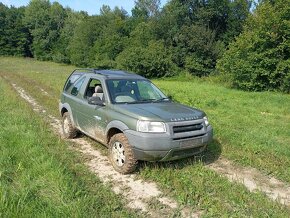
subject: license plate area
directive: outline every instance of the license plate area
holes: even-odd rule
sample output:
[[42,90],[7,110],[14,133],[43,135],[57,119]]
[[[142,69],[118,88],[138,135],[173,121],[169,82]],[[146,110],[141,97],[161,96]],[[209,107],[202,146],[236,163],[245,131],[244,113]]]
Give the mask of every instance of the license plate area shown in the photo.
[[198,139],[189,140],[180,142],[180,147],[183,148],[192,147],[196,147],[201,146],[203,141],[202,138],[196,138]]

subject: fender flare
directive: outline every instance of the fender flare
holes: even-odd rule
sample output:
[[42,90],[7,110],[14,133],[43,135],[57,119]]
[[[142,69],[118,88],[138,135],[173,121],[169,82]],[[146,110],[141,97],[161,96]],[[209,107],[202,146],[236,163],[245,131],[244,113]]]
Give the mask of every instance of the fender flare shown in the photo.
[[127,125],[122,122],[117,120],[114,120],[109,123],[108,124],[105,131],[105,135],[107,136],[110,129],[115,128],[116,128],[123,132],[126,130],[130,129],[129,128]]
[[60,103],[59,106],[59,111],[62,117],[62,110],[65,108],[68,112],[70,116],[71,121],[74,126],[76,126],[72,115],[72,111],[70,105],[67,103],[62,103],[64,104]]
[[124,131],[128,130],[129,128],[128,126],[121,121],[117,120],[114,120],[110,122],[107,126],[105,131],[106,143],[109,143],[109,133],[111,129],[117,129],[124,133]]

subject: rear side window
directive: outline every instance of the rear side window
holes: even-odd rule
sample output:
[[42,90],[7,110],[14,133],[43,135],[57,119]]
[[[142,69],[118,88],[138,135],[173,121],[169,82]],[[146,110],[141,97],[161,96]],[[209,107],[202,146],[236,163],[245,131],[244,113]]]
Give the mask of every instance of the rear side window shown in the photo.
[[82,78],[78,81],[76,83],[72,89],[71,94],[75,96],[77,96],[82,85],[85,79],[85,77]]
[[68,91],[68,90],[74,83],[75,81],[76,83],[76,79],[77,80],[84,74],[78,73],[73,73],[68,79],[65,85],[64,90],[64,91]]

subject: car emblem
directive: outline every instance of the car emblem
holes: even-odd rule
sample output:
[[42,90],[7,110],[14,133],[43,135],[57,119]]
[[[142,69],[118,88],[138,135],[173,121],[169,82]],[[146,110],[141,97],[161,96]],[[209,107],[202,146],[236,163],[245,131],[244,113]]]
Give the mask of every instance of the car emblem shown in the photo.
[[191,117],[187,117],[175,118],[171,118],[171,121],[175,122],[182,121],[189,121],[199,119],[199,116],[195,116]]

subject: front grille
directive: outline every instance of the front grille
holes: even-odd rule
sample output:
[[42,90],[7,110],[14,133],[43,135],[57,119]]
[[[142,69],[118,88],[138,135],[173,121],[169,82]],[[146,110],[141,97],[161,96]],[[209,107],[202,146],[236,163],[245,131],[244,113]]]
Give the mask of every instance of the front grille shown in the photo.
[[179,126],[174,126],[173,128],[173,132],[174,134],[179,133],[191,132],[194,131],[201,130],[203,127],[202,123],[197,123],[199,124],[194,124]]

